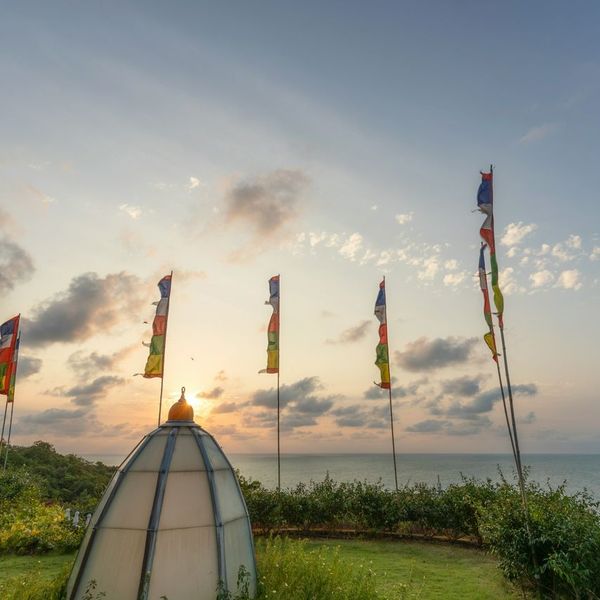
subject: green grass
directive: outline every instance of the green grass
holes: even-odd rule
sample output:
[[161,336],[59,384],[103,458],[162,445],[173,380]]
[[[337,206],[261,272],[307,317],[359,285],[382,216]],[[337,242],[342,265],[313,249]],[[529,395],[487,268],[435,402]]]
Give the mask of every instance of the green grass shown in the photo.
[[392,598],[397,597],[399,586],[412,582],[406,597],[411,599],[478,600],[493,600],[522,598],[521,594],[505,582],[494,558],[479,550],[452,545],[403,541],[331,540],[318,541],[312,540],[307,546],[332,545],[339,546],[341,557],[360,564],[368,562],[375,573],[378,591]]
[[[443,599],[448,600],[497,600],[522,598],[520,594],[505,582],[493,558],[481,551],[452,545],[397,541],[345,540],[310,540],[305,544],[308,550],[327,546],[339,548],[339,557],[352,563],[370,567],[376,574],[376,586],[378,592],[391,600],[401,597],[413,600]],[[28,581],[49,580],[56,576],[75,555],[51,555],[41,556],[0,556],[0,599],[8,594],[9,589]],[[259,557],[264,547],[264,542],[259,540],[257,546]],[[405,584],[410,584],[408,590],[403,589]]]
[[22,585],[27,585],[28,582],[33,582],[50,581],[60,573],[67,563],[71,562],[74,558],[74,554],[61,555],[51,554],[46,555],[30,556],[22,556],[6,555],[0,556],[0,598],[6,597],[9,591],[13,590],[15,586]]

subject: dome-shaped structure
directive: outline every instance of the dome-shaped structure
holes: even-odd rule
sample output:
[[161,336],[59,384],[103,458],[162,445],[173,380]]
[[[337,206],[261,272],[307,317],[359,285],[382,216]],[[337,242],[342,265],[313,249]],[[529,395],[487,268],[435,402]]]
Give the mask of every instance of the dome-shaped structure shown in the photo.
[[76,559],[68,584],[67,595],[68,600],[81,600],[92,579],[96,584],[96,592],[105,592],[107,600],[158,600],[164,595],[170,600],[215,600],[219,583],[232,592],[236,592],[239,569],[243,565],[250,575],[250,589],[253,594],[256,587],[256,571],[251,527],[246,506],[231,464],[213,437],[191,420],[176,420],[178,415],[193,416],[185,407],[180,406],[170,412],[171,419],[141,440],[116,472],[93,516]]

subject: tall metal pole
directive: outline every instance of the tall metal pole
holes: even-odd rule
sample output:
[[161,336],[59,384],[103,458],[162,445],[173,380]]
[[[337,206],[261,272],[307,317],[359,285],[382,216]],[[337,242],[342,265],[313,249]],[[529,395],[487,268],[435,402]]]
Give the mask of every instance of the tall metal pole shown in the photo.
[[158,420],[158,427],[161,423],[162,403],[163,397],[164,377],[165,371],[166,353],[167,332],[169,319],[170,301],[172,289],[173,277],[173,270],[171,270],[170,275],[171,279],[170,280],[169,295],[167,305],[166,317],[165,322],[165,329],[163,351],[162,371],[160,393],[159,407]]
[[[525,525],[529,543],[535,574],[535,578],[538,583],[537,588],[538,597],[541,598],[541,590],[539,584],[539,567],[531,533],[529,508],[522,467],[521,456],[515,415],[510,376],[508,365],[504,330],[503,315],[498,313],[498,327],[500,331],[502,347],[502,356],[506,378],[510,412],[512,427],[512,433],[514,444],[514,452],[518,478],[525,520]],[[492,180],[492,206],[493,204],[493,178]],[[493,174],[493,165],[490,165],[490,173]],[[492,227],[494,232],[494,223],[492,220]]]
[[[14,365],[14,374],[11,372],[10,376],[9,387],[7,393],[7,405],[10,399],[11,408],[9,426],[6,445],[3,470],[6,470],[12,428],[14,409],[14,398],[16,386],[16,381],[18,365],[18,355],[20,344],[20,332],[19,330],[16,345],[16,359]],[[14,375],[14,383],[11,396],[11,384],[13,376]],[[6,408],[5,410],[5,419],[6,417]],[[3,425],[3,431],[4,429],[4,423]]]
[[6,420],[8,405],[8,393],[7,396],[5,404],[3,420],[2,428],[0,436],[0,459],[1,461],[3,447],[4,443],[4,435]]
[[14,408],[14,399],[11,403],[11,408],[9,426],[6,445],[4,462],[3,469],[5,471],[7,467],[7,461],[8,457],[9,449],[11,434],[13,418]]
[[[393,413],[392,390],[392,381],[389,354],[389,327],[387,307],[387,289],[385,289],[385,304],[386,325],[387,333],[388,355],[388,368],[390,376],[389,398],[390,420],[391,430],[392,446],[393,462],[394,468],[395,488],[398,492],[398,481],[397,466],[395,442]],[[383,276],[384,288],[385,288],[385,276]]]
[[277,490],[279,491],[281,487],[281,464],[280,441],[280,363],[281,349],[280,344],[281,318],[281,276],[279,273],[278,278],[278,296],[279,294],[277,310],[278,338],[278,352],[277,356],[278,360],[277,365],[277,457],[278,479]]

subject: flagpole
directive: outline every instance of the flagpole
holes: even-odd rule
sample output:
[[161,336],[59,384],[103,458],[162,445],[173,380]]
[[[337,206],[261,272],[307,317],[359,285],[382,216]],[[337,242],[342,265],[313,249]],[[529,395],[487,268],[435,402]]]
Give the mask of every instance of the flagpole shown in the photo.
[[278,358],[277,367],[277,455],[278,481],[277,490],[279,491],[281,487],[281,465],[280,442],[280,358],[281,354],[280,349],[281,313],[281,275],[278,273],[278,296],[279,294],[277,311],[278,327],[278,349],[277,360]]
[[9,426],[6,445],[4,462],[3,469],[6,472],[9,448],[11,435],[14,407],[14,399],[11,403],[11,408]]
[[[392,381],[390,364],[389,359],[389,325],[387,309],[387,288],[385,291],[385,300],[386,304],[385,306],[388,352],[388,368],[390,376],[390,387],[388,388],[389,394],[390,422],[391,428],[392,446],[393,462],[394,468],[395,488],[398,492],[398,483],[397,466],[395,442],[393,413],[392,390]],[[384,287],[385,289],[385,276],[383,276]]]
[[8,392],[5,404],[3,420],[2,428],[0,438],[0,461],[1,459],[4,441],[4,435],[6,420],[8,405]]
[[[503,317],[502,313],[497,313],[498,323],[498,327],[500,331],[502,347],[502,355],[508,391],[510,413],[512,425],[512,433],[514,445],[514,455],[517,469],[517,473],[524,513],[526,530],[528,538],[534,569],[534,577],[538,583],[537,590],[538,597],[541,598],[541,590],[539,584],[539,568],[536,553],[534,548],[530,525],[530,517],[526,490],[522,467],[520,448],[519,444],[510,376],[508,365],[504,329]],[[490,173],[492,176],[492,207],[493,205],[493,165],[490,165]],[[492,231],[494,231],[493,211],[492,213]],[[499,364],[498,371],[500,372]]]
[[10,398],[11,400],[11,407],[9,424],[3,469],[5,471],[7,467],[7,462],[13,422],[14,406],[14,397],[15,393],[18,364],[18,353],[20,345],[20,339],[21,335],[19,330],[16,343],[17,352],[16,359],[14,366],[14,386],[12,386],[12,397],[11,394],[11,385],[13,376],[12,372],[10,376],[9,386],[7,396],[7,405]]
[[162,403],[163,397],[164,379],[166,356],[166,350],[167,332],[169,319],[170,301],[172,288],[173,274],[173,270],[171,270],[170,275],[170,279],[169,296],[167,304],[166,318],[165,321],[165,329],[163,351],[162,366],[162,370],[160,392],[159,408],[158,419],[158,427],[161,423]]
[[[512,429],[510,423],[506,400],[499,362],[497,353],[496,358],[497,371],[498,377],[502,400],[505,417],[514,459],[517,461],[517,457],[515,445],[513,437]],[[493,327],[492,330],[493,333]]]

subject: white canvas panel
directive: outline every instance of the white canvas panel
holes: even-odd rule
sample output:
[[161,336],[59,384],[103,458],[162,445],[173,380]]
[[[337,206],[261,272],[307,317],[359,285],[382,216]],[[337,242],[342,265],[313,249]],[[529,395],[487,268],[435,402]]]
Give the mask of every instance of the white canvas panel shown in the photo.
[[215,526],[182,530],[158,532],[153,570],[150,581],[149,600],[158,600],[164,595],[170,600],[215,600],[218,581],[218,570]]
[[221,450],[215,443],[210,436],[204,436],[202,440],[212,466],[214,470],[229,469],[229,466]]
[[205,471],[206,469],[202,455],[195,439],[189,435],[185,436],[180,433],[177,438],[175,449],[172,459],[170,471]]
[[133,472],[129,471],[124,477],[100,527],[139,529],[147,529],[156,488],[157,478],[157,472]]
[[[248,523],[246,519],[242,518],[224,525],[224,543],[226,558],[227,580],[229,591],[233,592],[237,591],[237,579],[240,566],[244,565],[247,571],[254,573],[254,563],[252,543],[250,537]],[[255,582],[252,578],[250,590],[253,592],[255,588]]]
[[235,480],[232,470],[221,470],[214,473],[218,502],[222,521],[225,523],[246,515],[242,499]]
[[167,436],[154,435],[142,451],[140,455],[133,462],[129,470],[130,472],[139,471],[158,471],[160,467],[164,452]]
[[138,589],[143,558],[146,535],[146,531],[135,531],[119,529],[102,529],[97,532],[92,549],[82,576],[76,600],[82,600],[85,595],[85,589],[92,579],[97,582],[96,593],[104,592],[107,599],[136,600]]
[[204,526],[214,526],[215,522],[208,478],[206,472],[170,472],[168,476],[159,525],[159,530]]

